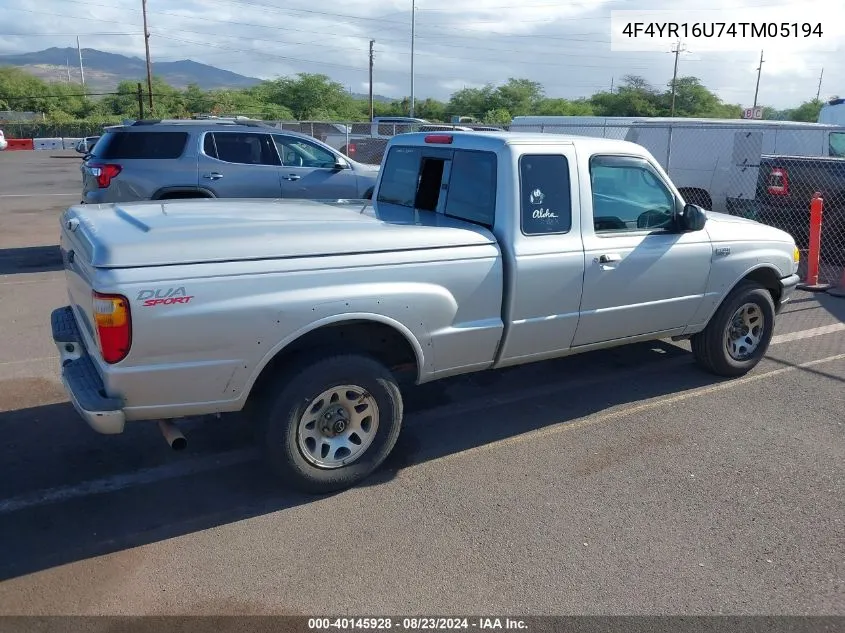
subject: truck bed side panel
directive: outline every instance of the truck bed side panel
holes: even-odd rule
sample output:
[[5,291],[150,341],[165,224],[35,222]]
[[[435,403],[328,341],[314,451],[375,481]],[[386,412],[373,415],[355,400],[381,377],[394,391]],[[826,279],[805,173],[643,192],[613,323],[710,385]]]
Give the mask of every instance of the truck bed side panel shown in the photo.
[[[365,318],[391,324],[408,334],[421,355],[420,381],[491,365],[503,328],[500,316],[502,277],[501,257],[495,244],[450,249],[314,259],[278,260],[100,271],[95,284],[101,292],[119,288],[130,300],[133,324],[133,346],[126,360],[102,373],[108,394],[125,398],[127,419],[176,417],[207,409],[210,401],[218,411],[239,411],[261,368],[281,349],[316,325]],[[191,298],[182,302],[167,303],[167,295]],[[151,306],[149,296],[165,299]]]

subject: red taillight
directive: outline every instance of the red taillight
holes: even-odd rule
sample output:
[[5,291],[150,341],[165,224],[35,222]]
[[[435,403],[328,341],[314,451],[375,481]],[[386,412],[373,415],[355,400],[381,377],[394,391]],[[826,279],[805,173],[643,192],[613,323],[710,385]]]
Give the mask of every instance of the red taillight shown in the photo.
[[96,177],[99,188],[108,188],[112,179],[116,177],[121,172],[122,168],[120,165],[114,164],[90,164],[88,167],[92,175]]
[[131,345],[131,317],[129,303],[125,296],[93,292],[93,312],[100,349],[105,362],[113,364],[123,360],[128,355]]
[[788,195],[789,189],[787,169],[777,168],[773,168],[769,174],[767,192],[772,195]]
[[428,135],[424,138],[426,143],[437,144],[451,144],[453,141],[453,135]]
[[347,147],[347,155],[350,156],[357,153],[357,148],[355,144],[349,144]]

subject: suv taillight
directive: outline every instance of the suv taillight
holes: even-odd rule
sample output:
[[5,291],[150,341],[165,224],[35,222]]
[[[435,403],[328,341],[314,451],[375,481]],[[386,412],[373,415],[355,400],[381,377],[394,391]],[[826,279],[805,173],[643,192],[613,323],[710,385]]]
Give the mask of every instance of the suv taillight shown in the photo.
[[788,195],[789,189],[788,174],[786,169],[778,168],[773,168],[770,173],[768,179],[768,185],[767,190],[770,195]]
[[102,294],[95,291],[93,295],[93,313],[99,345],[104,361],[110,364],[114,364],[126,358],[130,350],[132,334],[130,307],[127,298],[121,295]]
[[119,164],[101,164],[93,163],[88,166],[90,173],[97,178],[98,188],[107,188],[110,186],[111,180],[121,172],[122,168]]

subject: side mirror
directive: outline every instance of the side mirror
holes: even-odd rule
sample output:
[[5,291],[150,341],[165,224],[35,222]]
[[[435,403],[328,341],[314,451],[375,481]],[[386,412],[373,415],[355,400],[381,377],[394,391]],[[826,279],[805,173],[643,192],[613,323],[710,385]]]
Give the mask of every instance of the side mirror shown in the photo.
[[349,168],[349,164],[345,161],[339,158],[338,157],[335,162],[334,168],[337,170],[341,170]]
[[706,222],[706,214],[702,208],[693,204],[686,204],[678,216],[678,222],[679,228],[683,231],[699,231],[703,229]]

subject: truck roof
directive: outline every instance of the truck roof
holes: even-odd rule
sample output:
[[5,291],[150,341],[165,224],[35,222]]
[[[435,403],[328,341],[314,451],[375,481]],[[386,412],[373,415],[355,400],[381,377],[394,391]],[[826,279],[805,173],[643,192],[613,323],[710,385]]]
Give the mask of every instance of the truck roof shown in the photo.
[[434,147],[438,146],[465,149],[474,149],[495,150],[506,145],[568,145],[591,150],[624,152],[642,156],[647,152],[641,145],[628,141],[576,135],[495,131],[445,131],[443,132],[424,132],[406,133],[392,137],[388,144],[388,148],[396,145]]

